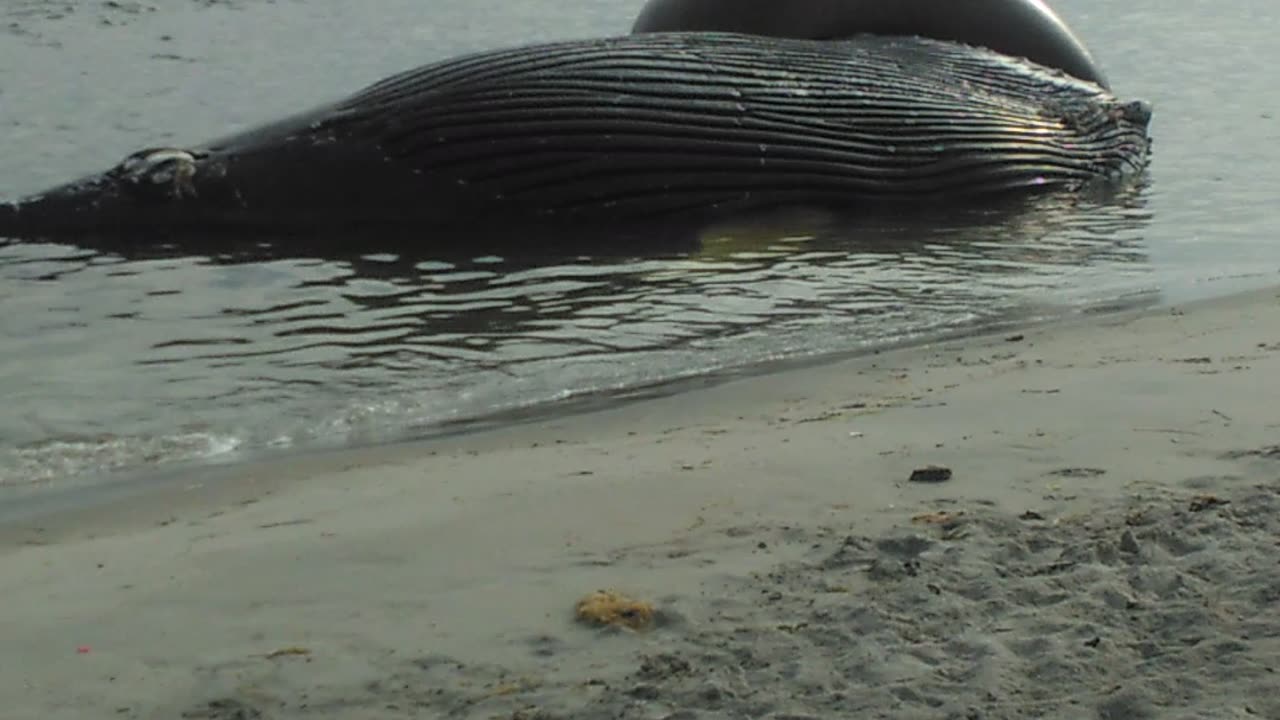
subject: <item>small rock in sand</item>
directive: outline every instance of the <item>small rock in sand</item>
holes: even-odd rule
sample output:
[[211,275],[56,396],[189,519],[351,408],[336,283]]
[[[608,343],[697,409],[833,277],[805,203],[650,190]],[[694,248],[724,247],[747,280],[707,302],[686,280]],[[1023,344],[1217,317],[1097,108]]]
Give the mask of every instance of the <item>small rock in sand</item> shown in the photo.
[[952,470],[947,467],[935,465],[929,465],[917,469],[912,472],[909,478],[909,482],[924,483],[940,483],[950,480],[952,476]]

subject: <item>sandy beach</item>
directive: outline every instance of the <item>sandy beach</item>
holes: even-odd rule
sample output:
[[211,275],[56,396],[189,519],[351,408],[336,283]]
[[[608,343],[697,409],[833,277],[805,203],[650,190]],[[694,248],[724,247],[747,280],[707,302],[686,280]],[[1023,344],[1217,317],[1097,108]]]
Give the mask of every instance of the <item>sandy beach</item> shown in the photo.
[[[1270,389],[1280,371],[1280,291],[1271,290],[1177,307],[1098,316],[746,378],[559,420],[424,442],[190,473],[142,493],[8,522],[0,531],[0,581],[6,610],[1,619],[0,691],[6,720],[108,718],[682,718],[1277,718],[1280,659],[1280,407]],[[575,602],[597,589],[613,589],[653,604],[657,616],[641,630],[591,627],[575,620]]]

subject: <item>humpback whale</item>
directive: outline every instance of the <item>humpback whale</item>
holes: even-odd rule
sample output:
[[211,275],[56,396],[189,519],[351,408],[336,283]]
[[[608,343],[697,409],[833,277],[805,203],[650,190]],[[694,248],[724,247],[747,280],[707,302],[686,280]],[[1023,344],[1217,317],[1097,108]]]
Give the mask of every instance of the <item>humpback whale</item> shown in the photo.
[[958,3],[804,0],[768,17],[738,9],[761,6],[764,0],[652,0],[628,35],[540,44],[472,53],[399,73],[329,104],[236,134],[188,146],[139,149],[106,171],[0,205],[0,236],[23,238],[104,234],[306,232],[377,228],[421,233],[439,228],[575,226],[688,216],[717,217],[746,210],[793,205],[822,206],[855,212],[894,203],[972,202],[999,194],[1072,190],[1129,179],[1144,170],[1149,152],[1149,105],[1115,96],[1083,45],[1039,0],[986,0]]

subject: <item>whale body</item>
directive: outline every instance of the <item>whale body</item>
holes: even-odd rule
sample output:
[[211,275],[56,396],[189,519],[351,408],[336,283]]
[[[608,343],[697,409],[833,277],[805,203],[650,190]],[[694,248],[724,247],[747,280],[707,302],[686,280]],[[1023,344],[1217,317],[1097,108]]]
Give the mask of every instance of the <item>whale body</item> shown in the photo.
[[861,34],[835,41],[724,32],[642,32],[620,37],[552,43],[471,54],[397,74],[334,103],[241,133],[187,147],[148,148],[105,171],[0,207],[0,235],[18,238],[125,232],[348,230],[354,227],[410,228],[415,232],[436,228],[607,223],[683,215],[715,216],[764,206],[807,205],[853,210],[894,202],[961,201],[998,194],[1078,188],[1128,179],[1143,171],[1148,155],[1150,108],[1143,102],[1121,100],[1097,82],[986,48],[923,37]]

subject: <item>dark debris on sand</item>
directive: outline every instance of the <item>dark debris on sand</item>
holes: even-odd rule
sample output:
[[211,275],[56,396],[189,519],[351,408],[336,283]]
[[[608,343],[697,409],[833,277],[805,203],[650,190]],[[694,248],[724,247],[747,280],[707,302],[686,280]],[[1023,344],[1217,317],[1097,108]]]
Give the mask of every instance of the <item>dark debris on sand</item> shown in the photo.
[[[569,676],[556,665],[567,653],[590,653],[591,643],[568,644],[534,659],[535,676],[497,666],[473,666],[447,658],[424,658],[365,689],[326,689],[337,697],[325,704],[318,688],[305,708],[289,704],[261,714],[267,717],[431,717],[525,720],[893,718],[931,719],[1082,718],[1141,720],[1148,718],[1280,718],[1280,551],[1280,498],[1275,487],[1259,487],[1229,499],[1160,495],[1078,517],[1047,519],[1036,513],[967,512],[943,524],[912,524],[876,538],[821,529],[765,529],[743,542],[804,542],[809,557],[711,588],[684,608],[684,622],[637,636],[635,654],[626,664],[604,663],[598,677]],[[237,706],[238,713],[190,717],[258,718]]]

